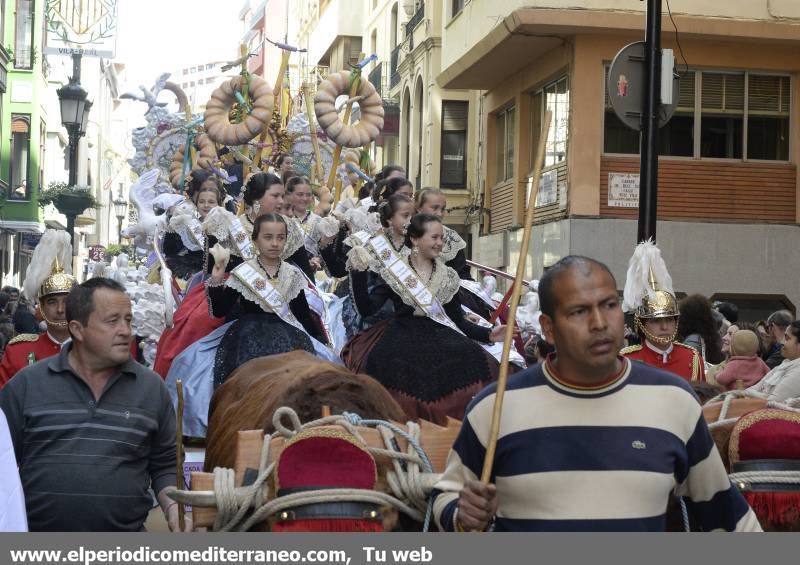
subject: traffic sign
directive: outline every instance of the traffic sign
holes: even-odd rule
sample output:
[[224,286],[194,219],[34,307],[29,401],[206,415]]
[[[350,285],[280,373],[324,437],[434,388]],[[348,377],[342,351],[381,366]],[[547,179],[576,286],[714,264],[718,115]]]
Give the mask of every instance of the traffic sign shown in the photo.
[[43,48],[43,53],[49,55],[62,55],[64,56],[79,55],[86,57],[97,57],[111,59],[115,56],[113,50],[99,50],[94,48],[74,47],[52,47],[48,46]]
[[[645,42],[636,42],[628,45],[618,52],[609,68],[607,80],[607,90],[611,105],[619,119],[630,128],[638,131],[642,129],[642,117],[645,105],[645,79],[646,75],[645,60]],[[679,79],[676,73],[672,73],[672,95],[670,103],[661,102],[658,119],[658,128],[663,127],[673,116],[677,107],[679,95]]]

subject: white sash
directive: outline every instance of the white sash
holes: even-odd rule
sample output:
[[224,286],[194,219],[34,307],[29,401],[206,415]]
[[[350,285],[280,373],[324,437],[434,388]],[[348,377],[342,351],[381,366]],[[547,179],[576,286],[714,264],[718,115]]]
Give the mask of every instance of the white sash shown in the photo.
[[271,283],[264,275],[245,262],[241,264],[231,271],[231,276],[235,276],[247,288],[256,294],[262,301],[262,307],[267,306],[267,310],[275,314],[284,321],[290,324],[305,333],[308,333],[290,310],[289,303]]
[[234,218],[230,223],[230,234],[232,242],[239,252],[239,255],[245,260],[252,260],[255,256],[254,246],[250,236],[246,231],[242,223],[238,218]]
[[201,251],[204,247],[204,236],[202,226],[200,222],[197,218],[193,218],[183,229],[179,229],[178,233],[185,247],[191,251]]
[[482,300],[493,310],[497,308],[498,304],[489,296],[478,282],[470,280],[460,279],[460,286],[473,294]]
[[416,306],[434,321],[452,329],[460,334],[465,335],[447,315],[440,301],[435,297],[427,286],[422,282],[414,271],[395,250],[386,237],[382,234],[370,238],[367,244],[372,250],[385,267],[386,275],[393,277],[405,289],[412,298]]

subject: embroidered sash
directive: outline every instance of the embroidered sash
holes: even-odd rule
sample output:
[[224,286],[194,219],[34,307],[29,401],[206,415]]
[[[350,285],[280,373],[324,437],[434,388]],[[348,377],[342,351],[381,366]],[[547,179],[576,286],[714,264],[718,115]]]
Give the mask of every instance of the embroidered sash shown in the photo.
[[497,307],[497,303],[489,296],[478,282],[470,280],[460,279],[460,286],[469,291],[484,302],[488,306],[493,310]]
[[383,275],[393,277],[406,292],[406,298],[410,297],[418,308],[434,321],[452,329],[460,334],[464,335],[460,329],[447,315],[442,304],[419,278],[415,272],[395,250],[384,234],[372,237],[367,243],[368,247],[374,252],[385,268]]
[[179,235],[184,246],[191,251],[201,251],[204,247],[204,235],[201,223],[197,218],[192,218],[188,224],[177,230],[178,235]]
[[236,279],[259,298],[262,303],[262,308],[266,306],[265,310],[274,313],[282,320],[290,324],[305,333],[307,333],[305,329],[290,310],[288,301],[286,301],[280,293],[263,274],[245,262],[241,264],[231,271],[231,276],[236,277]]
[[234,218],[230,223],[230,239],[242,258],[246,260],[251,260],[255,258],[255,254],[254,245],[249,234],[245,230],[243,225],[239,218]]

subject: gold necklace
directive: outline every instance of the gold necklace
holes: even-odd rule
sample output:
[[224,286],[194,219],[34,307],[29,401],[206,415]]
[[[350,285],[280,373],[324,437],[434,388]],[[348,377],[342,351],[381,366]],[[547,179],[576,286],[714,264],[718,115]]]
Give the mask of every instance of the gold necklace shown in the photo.
[[262,262],[259,257],[255,257],[257,262],[266,275],[268,279],[276,279],[279,274],[281,266],[281,260],[278,261],[277,269],[274,275],[271,275],[269,271],[266,267]]
[[[436,269],[436,263],[432,261],[431,266],[431,271],[427,276],[427,280],[424,281],[426,285],[429,284],[432,279],[434,273]],[[424,274],[420,272],[414,264],[413,258],[409,263],[411,267],[417,274],[422,280]]]

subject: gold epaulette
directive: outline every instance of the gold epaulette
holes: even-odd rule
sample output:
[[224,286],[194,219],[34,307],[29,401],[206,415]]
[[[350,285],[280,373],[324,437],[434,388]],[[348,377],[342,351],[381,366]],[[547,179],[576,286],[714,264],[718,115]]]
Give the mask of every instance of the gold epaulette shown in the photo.
[[701,376],[700,373],[700,355],[696,349],[692,347],[676,341],[673,345],[686,349],[690,350],[692,353],[692,363],[691,370],[692,368],[691,382],[699,381]]
[[40,336],[37,334],[32,334],[27,333],[23,334],[20,334],[16,336],[9,341],[8,345],[12,345],[18,343],[25,343],[36,342]]
[[639,345],[633,345],[623,348],[620,352],[620,354],[624,356],[625,355],[639,351],[642,349],[642,344],[637,344]]

